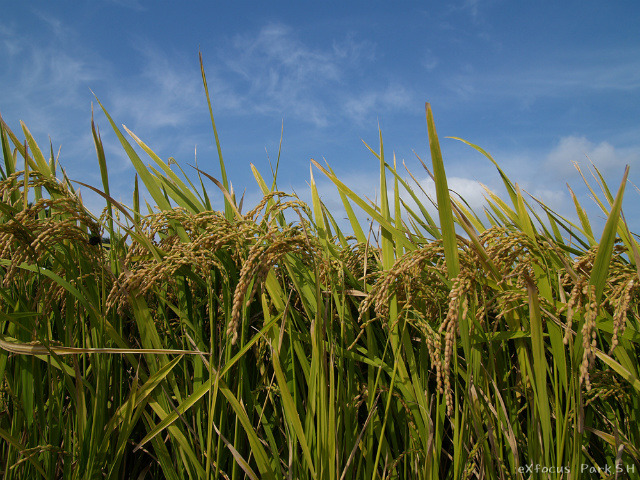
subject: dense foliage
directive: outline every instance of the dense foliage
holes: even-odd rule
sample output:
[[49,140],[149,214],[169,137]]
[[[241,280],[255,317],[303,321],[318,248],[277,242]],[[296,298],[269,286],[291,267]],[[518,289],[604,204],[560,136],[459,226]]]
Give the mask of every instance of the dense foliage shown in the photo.
[[[225,206],[220,213],[212,205],[204,184],[213,178],[198,170],[199,189],[175,171],[130,131],[130,136],[149,156],[155,167],[146,166],[110,117],[106,115],[154,202],[149,214],[141,213],[137,181],[131,209],[110,198],[106,159],[97,128],[93,131],[107,208],[99,219],[86,209],[64,171],[61,179],[54,157],[46,158],[25,126],[23,142],[2,122],[3,167],[0,190],[0,465],[4,478],[284,478],[353,479],[570,478],[593,478],[597,467],[634,479],[640,470],[640,404],[638,312],[639,247],[620,213],[627,172],[615,197],[595,170],[603,194],[596,198],[609,220],[597,237],[577,199],[578,226],[538,202],[536,211],[498,167],[509,197],[487,193],[488,206],[483,218],[449,193],[431,110],[426,110],[439,217],[434,220],[418,194],[385,159],[382,141],[373,153],[380,162],[380,204],[358,198],[327,166],[313,165],[335,183],[351,223],[352,236],[345,236],[321,201],[311,176],[311,206],[268,185],[253,167],[264,200],[245,214],[230,191],[220,153]],[[371,226],[359,225],[353,204],[376,222]]]

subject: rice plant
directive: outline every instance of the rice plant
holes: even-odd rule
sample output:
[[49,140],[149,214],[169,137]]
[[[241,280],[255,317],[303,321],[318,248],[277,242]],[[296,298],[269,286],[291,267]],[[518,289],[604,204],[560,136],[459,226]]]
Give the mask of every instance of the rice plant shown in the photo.
[[[533,198],[526,197],[484,150],[472,144],[496,167],[508,194],[504,199],[487,190],[487,209],[479,214],[449,191],[431,107],[425,106],[432,166],[422,163],[436,184],[437,219],[431,216],[418,191],[385,156],[383,141],[370,150],[380,164],[380,198],[377,204],[356,195],[329,167],[312,160],[310,205],[276,187],[251,166],[264,199],[245,214],[230,189],[213,116],[212,121],[223,181],[196,168],[197,186],[182,171],[180,176],[132,131],[123,132],[100,105],[137,172],[131,207],[111,198],[106,158],[97,126],[91,124],[102,181],[102,188],[71,180],[52,154],[47,159],[24,124],[22,141],[0,120],[4,164],[0,185],[0,466],[4,478],[335,479],[420,479],[637,478],[640,465],[638,310],[639,246],[620,211],[629,168],[614,195],[594,166],[600,196],[587,184],[608,219],[602,233],[595,235],[584,209],[573,196],[580,225],[576,225]],[[350,232],[342,231],[318,195],[314,175],[324,175],[334,183],[350,221]],[[78,184],[98,192],[107,203],[99,218],[87,210],[76,191]],[[139,178],[155,204],[148,214],[140,211]],[[224,193],[224,206],[216,209],[206,191],[211,181]],[[353,209],[362,209],[376,223],[362,226]],[[132,145],[137,145],[150,157],[143,162]],[[201,68],[207,101],[211,111],[205,73]]]

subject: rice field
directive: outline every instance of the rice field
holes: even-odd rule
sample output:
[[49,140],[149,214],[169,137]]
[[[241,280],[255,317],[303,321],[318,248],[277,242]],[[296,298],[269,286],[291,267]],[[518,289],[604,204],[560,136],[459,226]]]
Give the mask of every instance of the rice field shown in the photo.
[[[380,164],[380,198],[376,204],[357,196],[328,166],[313,161],[310,204],[275,188],[275,179],[266,179],[252,166],[263,200],[245,211],[230,190],[213,115],[211,119],[220,158],[220,173],[197,171],[196,185],[176,166],[163,161],[131,131],[122,131],[100,104],[137,172],[131,206],[111,198],[105,154],[97,126],[92,126],[102,186],[84,185],[42,152],[24,124],[20,138],[1,121],[2,157],[0,196],[0,468],[3,478],[218,479],[523,479],[640,478],[639,292],[640,246],[620,212],[629,168],[611,190],[596,168],[589,189],[608,220],[602,231],[593,231],[585,210],[574,195],[577,225],[520,191],[485,150],[470,144],[494,164],[508,194],[503,198],[488,191],[486,211],[474,212],[463,200],[450,194],[431,107],[426,112],[431,159],[422,163],[436,183],[437,217],[431,216],[417,184],[408,183],[384,150],[383,141],[370,149]],[[313,175],[327,177],[337,188],[352,228],[344,233],[319,197]],[[76,190],[81,186],[99,192],[107,206],[99,217],[87,210]],[[213,205],[206,191],[213,183],[224,193],[224,205]],[[357,210],[365,211],[374,223],[359,224]],[[140,181],[151,198],[140,199]],[[141,159],[133,146],[147,154]]]

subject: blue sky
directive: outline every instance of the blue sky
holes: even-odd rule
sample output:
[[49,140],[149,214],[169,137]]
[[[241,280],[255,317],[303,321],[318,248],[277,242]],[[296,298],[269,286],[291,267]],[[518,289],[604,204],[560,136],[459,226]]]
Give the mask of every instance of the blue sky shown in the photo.
[[[630,181],[640,186],[640,4],[636,1],[564,1],[512,2],[496,0],[460,0],[451,2],[351,1],[339,6],[333,2],[233,2],[116,0],[6,2],[0,29],[0,114],[16,132],[22,119],[45,148],[50,137],[56,152],[61,145],[60,161],[71,178],[102,186],[90,129],[91,104],[94,92],[118,124],[125,124],[165,159],[173,155],[187,170],[196,149],[200,167],[219,178],[218,162],[199,70],[198,51],[203,55],[228,174],[237,192],[247,191],[247,204],[254,205],[259,199],[250,162],[267,177],[277,154],[282,124],[284,135],[278,186],[307,198],[310,158],[328,161],[340,178],[357,192],[374,198],[378,181],[378,164],[361,140],[377,148],[378,124],[382,130],[386,153],[404,161],[428,190],[429,184],[413,152],[429,161],[424,103],[431,102],[442,145],[450,186],[478,208],[483,204],[481,182],[499,191],[500,179],[491,164],[471,148],[444,136],[461,137],[488,150],[512,179],[562,213],[574,218],[566,183],[572,185],[598,225],[601,214],[592,205],[571,162],[589,166],[588,156],[601,170],[614,190],[618,187],[626,163],[631,165]],[[101,111],[95,114],[106,148],[113,195],[130,206],[134,172]],[[623,209],[630,223],[639,231],[638,191],[629,184]],[[336,191],[316,173],[324,201],[340,216]],[[88,205],[97,212],[101,203],[97,196],[82,192]]]

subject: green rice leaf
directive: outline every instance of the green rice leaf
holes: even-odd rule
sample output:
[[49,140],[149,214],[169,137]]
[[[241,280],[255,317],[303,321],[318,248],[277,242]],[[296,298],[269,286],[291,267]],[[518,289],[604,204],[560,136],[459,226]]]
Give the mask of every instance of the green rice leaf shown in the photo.
[[4,173],[5,177],[12,175],[15,171],[15,161],[16,159],[12,153],[4,127],[4,123],[0,116],[0,139],[2,146],[2,150],[4,161],[5,167],[5,171]]
[[596,302],[600,301],[608,275],[609,267],[613,251],[618,224],[620,217],[623,197],[629,171],[629,166],[626,166],[623,178],[605,225],[595,258],[589,283],[595,287],[596,291]]
[[[42,174],[51,177],[52,173],[48,163],[45,158],[42,152],[36,142],[31,133],[23,122],[21,122],[22,129],[30,149],[37,165],[37,170]],[[32,164],[32,168],[34,167]]]
[[448,274],[451,279],[455,278],[458,274],[460,269],[458,256],[457,241],[451,203],[444,165],[430,104],[426,102],[426,110],[429,141],[432,160],[438,210]]

